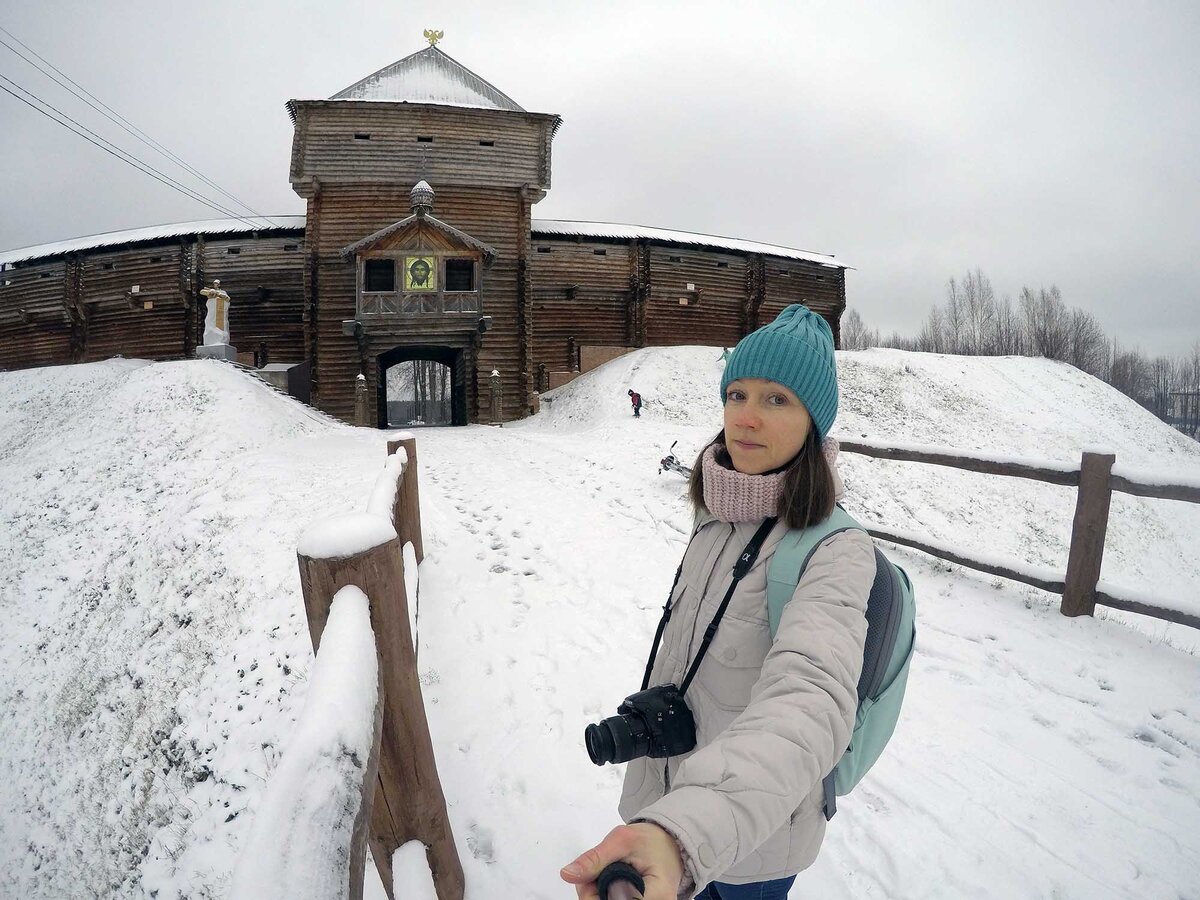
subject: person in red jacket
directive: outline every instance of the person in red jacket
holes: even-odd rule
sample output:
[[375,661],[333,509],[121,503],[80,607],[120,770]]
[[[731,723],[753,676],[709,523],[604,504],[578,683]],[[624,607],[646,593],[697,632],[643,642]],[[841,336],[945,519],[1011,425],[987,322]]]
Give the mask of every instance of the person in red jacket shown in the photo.
[[640,417],[640,409],[642,405],[642,399],[640,394],[629,388],[628,393],[631,401],[634,417]]

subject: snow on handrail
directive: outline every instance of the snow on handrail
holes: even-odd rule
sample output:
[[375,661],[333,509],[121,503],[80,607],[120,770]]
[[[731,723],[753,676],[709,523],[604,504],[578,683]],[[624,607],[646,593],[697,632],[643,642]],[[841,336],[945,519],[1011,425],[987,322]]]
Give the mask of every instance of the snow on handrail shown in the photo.
[[357,839],[365,838],[368,807],[374,780],[372,752],[382,717],[376,644],[366,595],[355,586],[345,586],[334,597],[310,678],[305,705],[278,766],[270,775],[264,795],[257,804],[253,824],[234,871],[230,900],[258,900],[287,897],[291,900],[320,900],[347,895],[357,854],[348,851]]

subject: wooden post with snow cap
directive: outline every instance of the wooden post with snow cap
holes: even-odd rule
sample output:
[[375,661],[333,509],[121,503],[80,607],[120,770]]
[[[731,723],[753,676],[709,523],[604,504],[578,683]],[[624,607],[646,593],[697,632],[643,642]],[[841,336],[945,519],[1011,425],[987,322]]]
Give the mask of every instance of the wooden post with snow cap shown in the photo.
[[490,395],[489,414],[489,425],[502,425],[502,386],[500,373],[497,369],[493,369],[489,379],[489,389]]
[[360,373],[356,378],[355,387],[355,425],[359,427],[364,427],[368,425],[368,390],[365,375]]
[[331,517],[310,527],[301,538],[297,551],[306,610],[315,645],[327,619],[332,598],[342,586],[354,584],[366,594],[380,659],[383,719],[378,758],[378,775],[369,830],[369,843],[388,896],[392,897],[392,854],[411,839],[423,842],[439,900],[463,900],[464,876],[454,841],[437,770],[417,673],[405,591],[402,545],[394,527],[384,516],[369,512]]
[[1096,600],[1096,590],[1100,575],[1111,499],[1111,473],[1116,454],[1085,450],[1082,456],[1077,503],[1074,518],[1064,590],[1060,611],[1067,616],[1094,615]]
[[402,547],[407,543],[412,542],[417,563],[424,560],[422,530],[419,497],[419,485],[416,441],[415,436],[407,432],[400,432],[387,442],[388,456],[394,455],[402,447],[407,455],[404,473],[396,492],[393,519]]

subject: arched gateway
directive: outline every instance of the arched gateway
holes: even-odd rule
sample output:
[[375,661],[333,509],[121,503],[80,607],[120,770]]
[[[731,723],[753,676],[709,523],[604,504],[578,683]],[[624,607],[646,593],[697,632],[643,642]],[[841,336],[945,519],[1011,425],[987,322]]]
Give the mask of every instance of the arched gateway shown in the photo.
[[[377,360],[378,382],[377,426],[381,428],[415,425],[465,425],[469,423],[467,377],[470,353],[469,349],[421,345],[401,345],[380,355]],[[419,363],[409,368],[405,363]],[[422,367],[420,363],[433,363]]]

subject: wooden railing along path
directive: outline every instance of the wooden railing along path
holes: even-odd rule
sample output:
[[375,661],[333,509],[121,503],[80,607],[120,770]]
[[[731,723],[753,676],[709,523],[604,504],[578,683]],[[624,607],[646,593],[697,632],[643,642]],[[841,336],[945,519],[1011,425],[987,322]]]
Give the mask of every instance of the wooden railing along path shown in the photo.
[[[321,846],[306,859],[289,859],[287,864],[308,870],[293,882],[303,884],[330,880],[329,872],[342,873],[340,896],[361,900],[367,843],[389,898],[393,897],[392,858],[396,850],[413,839],[424,844],[438,900],[463,900],[464,880],[439,779],[419,684],[405,587],[404,546],[411,542],[417,563],[423,559],[415,438],[405,435],[388,443],[388,460],[376,483],[365,512],[335,516],[313,524],[304,533],[297,548],[303,596],[318,669],[322,668],[321,642],[332,612],[337,617],[353,616],[354,602],[366,605],[377,654],[374,740],[367,759],[357,759],[357,778],[340,782],[344,796],[328,797],[329,779],[301,781],[299,789],[322,792],[325,806],[358,810],[352,832]],[[287,822],[272,842],[282,857],[294,843],[317,847],[321,842],[305,833],[312,823]],[[302,810],[320,805],[283,797],[284,808]],[[249,867],[262,883],[262,873],[283,868],[249,861]],[[334,752],[346,753],[334,734],[328,737]],[[338,643],[369,647],[370,634],[364,640]],[[289,760],[286,749],[280,768]]]
[[1093,615],[1098,604],[1200,629],[1200,615],[1128,597],[1121,597],[1100,589],[1099,581],[1112,492],[1117,491],[1137,496],[1200,503],[1200,484],[1154,483],[1112,473],[1116,454],[1084,451],[1079,469],[975,457],[926,449],[881,446],[841,440],[840,450],[882,459],[933,464],[988,474],[1023,478],[1078,488],[1067,569],[1061,580],[1052,571],[1034,572],[970,557],[910,535],[881,528],[867,529],[874,537],[917,549],[958,565],[1028,584],[1062,596],[1060,611],[1067,616]]

